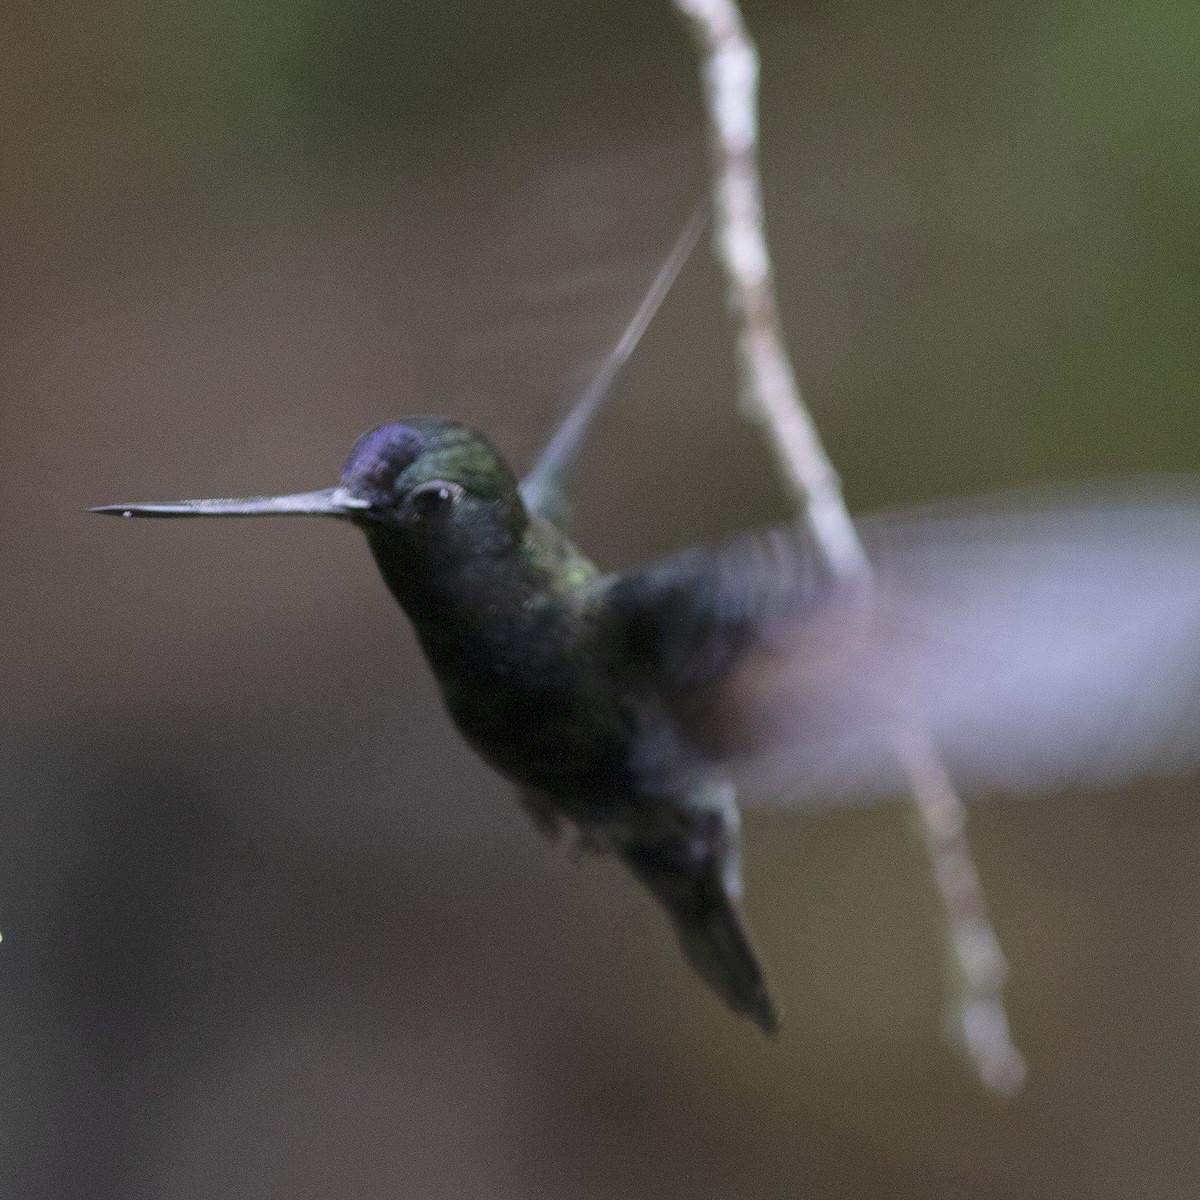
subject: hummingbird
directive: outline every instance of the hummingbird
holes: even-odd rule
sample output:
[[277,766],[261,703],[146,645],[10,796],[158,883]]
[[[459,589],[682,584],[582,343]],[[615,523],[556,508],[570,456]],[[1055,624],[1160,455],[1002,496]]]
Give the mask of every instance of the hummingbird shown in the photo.
[[568,537],[563,482],[602,399],[688,257],[705,222],[698,215],[686,229],[619,343],[523,480],[483,433],[446,416],[415,416],[381,425],[356,440],[335,487],[281,496],[106,505],[92,511],[130,517],[330,517],[361,530],[387,587],[407,615],[453,720],[470,746],[516,786],[538,830],[553,839],[572,826],[583,848],[618,858],[666,911],[686,960],[728,1007],[773,1035],[782,1014],[742,910],[738,792],[812,807],[902,794],[906,782],[891,733],[899,716],[919,724],[958,785],[976,791],[1033,791],[1121,782],[1147,770],[1183,770],[1200,756],[1200,490],[1188,482],[1106,485],[943,504],[864,518],[857,524],[872,567],[869,575],[833,570],[803,519],[623,571],[601,571]]

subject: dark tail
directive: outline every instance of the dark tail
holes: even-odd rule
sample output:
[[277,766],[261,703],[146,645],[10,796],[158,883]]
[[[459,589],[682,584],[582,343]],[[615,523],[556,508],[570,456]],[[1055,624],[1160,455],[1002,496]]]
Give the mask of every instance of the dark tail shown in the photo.
[[631,847],[622,854],[637,878],[651,890],[670,916],[685,957],[702,978],[721,996],[731,1009],[754,1020],[766,1034],[776,1034],[780,1029],[780,1015],[746,926],[726,886],[723,868],[716,856],[707,857],[699,867],[682,861],[676,845]]

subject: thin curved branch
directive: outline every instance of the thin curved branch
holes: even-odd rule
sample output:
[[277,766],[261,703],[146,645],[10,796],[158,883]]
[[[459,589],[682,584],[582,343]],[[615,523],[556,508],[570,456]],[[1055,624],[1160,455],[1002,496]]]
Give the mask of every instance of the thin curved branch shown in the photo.
[[[713,165],[714,240],[717,256],[725,272],[736,331],[742,408],[763,429],[799,510],[803,512],[826,559],[836,572],[870,582],[870,565],[842,497],[839,477],[824,451],[814,423],[801,398],[782,335],[764,229],[763,206],[757,155],[757,91],[759,59],[734,0],[671,0],[687,20],[701,56]],[[908,777],[916,818],[942,904],[947,937],[947,1032],[969,1057],[985,1086],[1004,1095],[1020,1089],[1026,1066],[1011,1039],[1003,1001],[1003,985],[1007,969],[965,837],[966,811],[925,731],[898,724],[893,734],[894,750]]]

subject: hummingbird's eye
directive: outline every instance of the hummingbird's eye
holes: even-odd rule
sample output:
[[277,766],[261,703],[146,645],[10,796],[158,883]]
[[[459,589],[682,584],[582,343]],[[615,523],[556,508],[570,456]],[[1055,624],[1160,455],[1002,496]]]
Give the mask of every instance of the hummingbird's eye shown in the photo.
[[455,485],[439,482],[432,482],[414,489],[409,498],[409,503],[413,512],[420,518],[425,519],[437,516],[449,510],[461,494],[461,489]]

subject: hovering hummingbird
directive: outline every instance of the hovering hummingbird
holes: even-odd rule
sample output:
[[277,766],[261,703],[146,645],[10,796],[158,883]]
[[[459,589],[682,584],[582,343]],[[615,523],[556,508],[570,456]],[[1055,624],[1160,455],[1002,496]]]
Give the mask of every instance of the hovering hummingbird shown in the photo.
[[483,758],[522,789],[523,804],[544,834],[574,825],[584,847],[619,857],[667,911],[687,960],[728,1005],[773,1034],[781,1016],[739,906],[742,886],[737,785],[807,804],[845,802],[904,791],[892,735],[898,715],[920,725],[961,787],[989,790],[1027,790],[1121,781],[1142,770],[1183,768],[1200,756],[1200,493],[1188,485],[1150,484],[945,505],[865,519],[859,528],[873,567],[869,578],[833,572],[800,522],[711,547],[690,548],[639,570],[602,573],[565,535],[561,486],[598,405],[688,256],[704,222],[692,221],[599,374],[521,483],[484,434],[453,420],[425,415],[379,426],[357,439],[336,487],[280,497],[111,505],[92,511],[143,517],[298,515],[338,518],[361,529],[390,592],[406,612],[460,732]]

